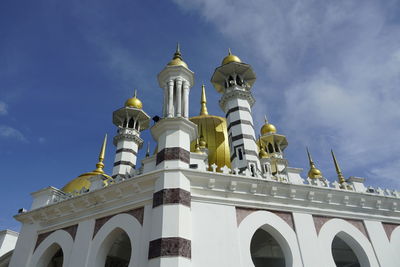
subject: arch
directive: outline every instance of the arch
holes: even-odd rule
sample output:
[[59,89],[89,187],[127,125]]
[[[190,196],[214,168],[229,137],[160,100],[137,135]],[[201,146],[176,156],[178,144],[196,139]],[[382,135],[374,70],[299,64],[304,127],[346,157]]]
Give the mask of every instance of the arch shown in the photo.
[[[91,249],[90,250],[88,259],[88,266],[93,267],[104,266],[106,259],[107,255],[117,236],[123,231],[129,238],[130,243],[131,247],[131,255],[128,267],[139,266],[139,262],[140,248],[137,244],[141,237],[141,229],[142,227],[140,223],[136,218],[131,215],[122,213],[114,216],[104,224],[96,234],[92,241]],[[136,240],[136,243],[133,241]]]
[[285,258],[286,267],[292,267],[302,266],[302,262],[299,249],[296,235],[292,228],[282,219],[274,213],[266,211],[256,211],[247,216],[240,224],[238,230],[239,234],[241,257],[241,266],[249,266],[254,267],[250,251],[250,246],[252,238],[256,231],[260,228],[267,232],[277,241],[281,248]]
[[324,256],[320,258],[326,259],[325,263],[327,267],[336,267],[333,257],[332,252],[332,247],[333,239],[337,236],[349,246],[353,251],[357,257],[361,267],[370,267],[379,266],[376,258],[375,253],[370,242],[365,235],[352,224],[342,219],[331,219],[324,224],[321,229],[318,236],[319,247],[321,248],[320,252]]
[[46,267],[55,253],[57,253],[58,248],[61,248],[63,255],[63,266],[68,266],[69,259],[72,250],[73,240],[70,234],[63,230],[57,230],[51,234],[43,241],[41,243],[36,249],[32,256],[32,259],[30,265],[32,267]]

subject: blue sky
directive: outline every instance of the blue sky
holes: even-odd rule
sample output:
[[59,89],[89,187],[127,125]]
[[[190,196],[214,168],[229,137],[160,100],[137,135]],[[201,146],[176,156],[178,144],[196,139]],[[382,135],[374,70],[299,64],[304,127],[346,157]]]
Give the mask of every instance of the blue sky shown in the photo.
[[[50,185],[60,188],[70,180],[82,173],[94,169],[104,133],[109,133],[109,145],[107,149],[106,169],[110,174],[115,148],[110,144],[116,130],[111,121],[112,112],[123,105],[124,101],[137,89],[145,110],[151,116],[160,114],[162,92],[155,77],[173,55],[176,42],[180,42],[184,59],[195,73],[196,85],[192,88],[190,112],[192,116],[198,114],[201,83],[206,83],[209,112],[218,115],[223,115],[218,105],[219,96],[208,80],[227,52],[228,47],[245,62],[251,64],[258,76],[252,91],[257,99],[253,113],[257,131],[262,126],[264,114],[277,126],[278,132],[287,136],[289,143],[286,154],[291,166],[308,169],[305,146],[309,147],[315,161],[326,177],[332,181],[336,178],[329,150],[334,149],[345,176],[365,177],[368,185],[400,189],[398,173],[400,169],[400,110],[398,106],[400,98],[400,1],[256,1],[209,0],[141,1],[15,1],[7,0],[0,3],[0,180],[0,228],[19,229],[19,223],[12,218],[20,207],[30,208],[30,193]],[[147,130],[142,136],[146,140],[152,140]]]

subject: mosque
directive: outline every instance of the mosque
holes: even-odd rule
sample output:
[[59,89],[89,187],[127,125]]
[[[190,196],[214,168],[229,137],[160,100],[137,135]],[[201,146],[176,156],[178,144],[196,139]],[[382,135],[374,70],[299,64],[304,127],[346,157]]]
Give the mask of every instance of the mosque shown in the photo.
[[[60,189],[51,186],[32,193],[33,202],[29,211],[21,210],[15,217],[22,225],[20,233],[0,232],[0,251],[8,239],[17,244],[0,255],[0,267],[218,267],[335,267],[395,267],[400,265],[400,192],[366,187],[363,178],[355,177],[344,178],[333,150],[332,156],[338,179],[331,183],[317,167],[308,150],[309,168],[307,177],[301,177],[302,169],[290,167],[284,153],[288,143],[286,136],[278,132],[277,128],[266,120],[256,138],[251,109],[256,102],[251,92],[256,76],[251,66],[243,62],[230,51],[211,76],[211,82],[221,96],[219,104],[226,117],[213,116],[208,113],[205,87],[202,85],[201,108],[199,116],[189,117],[190,91],[194,84],[194,74],[184,61],[178,46],[172,59],[157,76],[163,95],[162,117],[150,118],[137,95],[128,99],[122,107],[113,112],[113,123],[118,130],[112,141],[116,148],[112,174],[104,173],[104,163],[107,135],[102,144],[96,168],[73,179]],[[139,135],[148,128],[157,144],[154,154],[148,151],[137,168],[138,150],[142,148],[144,141]]]

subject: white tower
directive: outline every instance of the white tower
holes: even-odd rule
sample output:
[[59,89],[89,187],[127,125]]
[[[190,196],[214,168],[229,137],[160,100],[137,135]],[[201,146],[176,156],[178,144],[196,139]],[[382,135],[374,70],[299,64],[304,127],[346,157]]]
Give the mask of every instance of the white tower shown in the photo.
[[114,138],[114,144],[117,148],[112,175],[114,179],[117,175],[124,176],[132,174],[132,170],[136,168],[137,154],[138,150],[142,147],[143,141],[140,137],[140,132],[148,128],[149,126],[150,118],[142,109],[143,106],[141,101],[137,98],[135,90],[135,95],[127,100],[124,107],[113,112],[113,122],[118,128],[117,134]]
[[148,258],[150,267],[169,266],[181,267],[191,266],[191,251],[192,227],[190,181],[180,169],[188,169],[190,162],[190,147],[191,141],[197,139],[197,125],[188,120],[189,102],[189,89],[194,85],[194,75],[182,58],[178,45],[173,58],[159,74],[158,79],[160,87],[164,89],[163,118],[156,123],[151,129],[152,136],[158,143],[158,149],[156,157],[156,169],[164,170],[159,175],[155,183],[152,214],[152,229],[150,239]]
[[258,156],[258,149],[256,143],[253,121],[251,113],[251,108],[255,101],[250,91],[251,87],[255,81],[256,77],[250,65],[241,62],[239,58],[231,53],[229,49],[229,54],[224,59],[220,67],[216,68],[211,80],[216,90],[222,94],[220,101],[220,106],[226,114],[231,157],[231,164],[233,169],[237,168],[242,171],[248,168],[254,177],[256,173],[260,171],[260,164]]

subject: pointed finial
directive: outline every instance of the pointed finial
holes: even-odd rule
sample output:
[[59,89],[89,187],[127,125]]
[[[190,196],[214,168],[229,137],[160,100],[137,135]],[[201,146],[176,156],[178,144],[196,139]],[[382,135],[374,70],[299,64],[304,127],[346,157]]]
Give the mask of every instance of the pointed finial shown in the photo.
[[269,124],[268,123],[267,115],[264,115],[265,124]]
[[146,155],[145,156],[146,158],[150,156],[150,142],[148,142],[147,145]]
[[135,88],[134,93],[134,98],[137,98],[137,90]]
[[228,50],[228,55],[232,55],[231,49],[229,47]]
[[314,164],[310,154],[309,151],[308,147],[306,147],[308,157],[310,166],[313,164]]
[[103,163],[105,156],[105,152],[107,141],[107,133],[104,138],[104,139],[99,155],[99,161],[96,165],[96,170],[93,172],[104,173],[103,169],[104,167],[104,163]]
[[173,59],[178,59],[183,60],[180,49],[180,45],[178,41],[176,48],[176,51],[175,51]]
[[195,151],[193,152],[198,153],[202,153],[201,148],[200,150],[199,138],[196,138]]
[[322,172],[318,169],[316,167],[314,162],[313,161],[310,153],[308,147],[306,147],[308,157],[310,168],[309,172],[308,173],[308,177],[313,179],[316,178],[322,178]]
[[207,104],[205,89],[205,86],[203,82],[202,88],[201,99],[201,103],[200,101],[201,106],[200,115],[208,115],[208,112],[206,104]]
[[207,143],[206,142],[205,137],[204,139],[202,128],[202,124],[200,124],[199,131],[199,144],[201,149],[206,148]]
[[336,158],[334,153],[332,149],[331,148],[331,152],[333,159],[334,163],[338,177],[339,183],[342,184],[345,182],[345,179],[342,173]]

